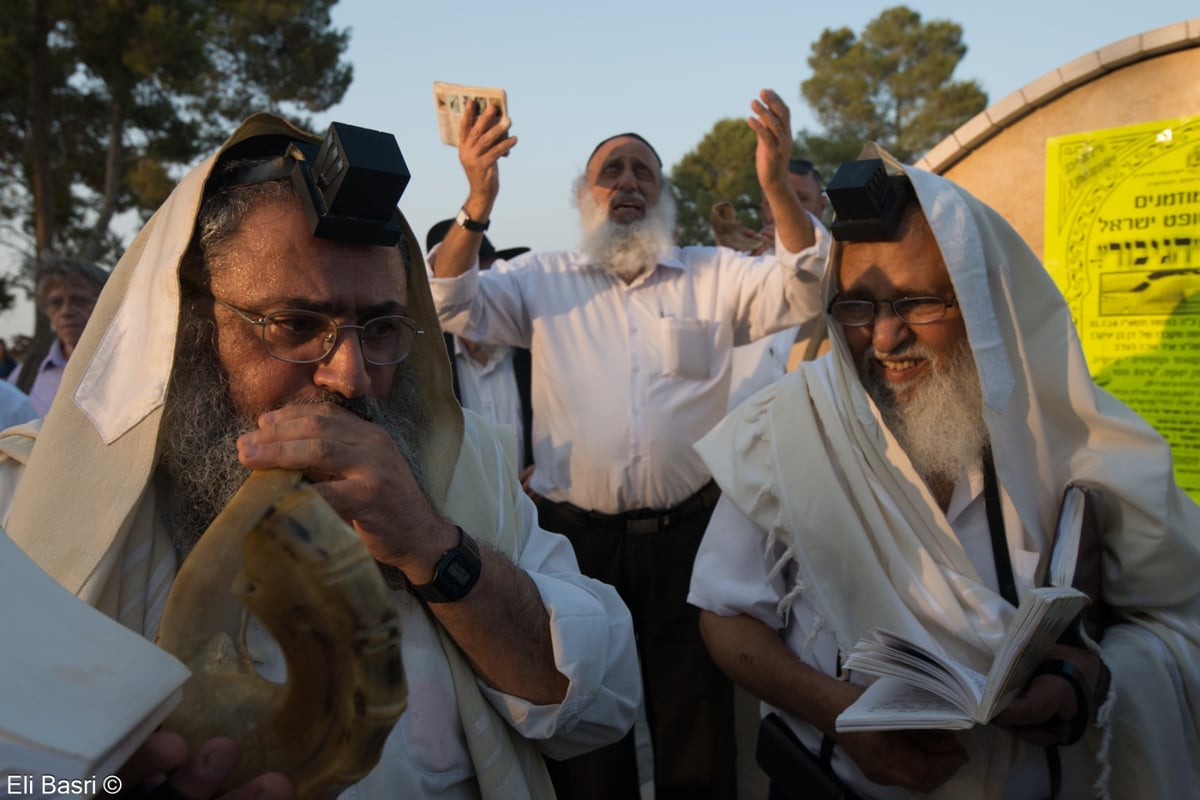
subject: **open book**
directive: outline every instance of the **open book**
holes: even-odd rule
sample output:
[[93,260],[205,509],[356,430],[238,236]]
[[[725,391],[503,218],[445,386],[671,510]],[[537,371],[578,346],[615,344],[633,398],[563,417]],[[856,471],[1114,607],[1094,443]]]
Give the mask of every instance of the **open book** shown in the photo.
[[501,126],[507,129],[510,125],[505,89],[480,87],[440,82],[433,83],[433,89],[438,127],[441,139],[446,145],[458,146],[461,117],[470,103],[475,103],[477,108],[481,113],[490,104],[499,106],[501,117]]
[[1072,586],[1087,521],[1091,521],[1087,491],[1070,485],[1065,493],[1047,572],[1048,585],[1035,588],[1024,596],[987,675],[880,628],[872,630],[853,648],[843,667],[878,677],[861,696],[836,719],[837,731],[916,729],[964,729],[989,722],[1026,685],[1048,646],[1054,643],[1090,601],[1088,594]]
[[5,607],[0,622],[0,776],[5,776],[10,792],[33,797],[66,792],[45,790],[47,776],[55,787],[63,787],[62,781],[75,781],[70,794],[104,794],[107,788],[99,782],[116,771],[176,705],[189,672],[176,658],[78,599],[52,579],[0,530],[0,602]]

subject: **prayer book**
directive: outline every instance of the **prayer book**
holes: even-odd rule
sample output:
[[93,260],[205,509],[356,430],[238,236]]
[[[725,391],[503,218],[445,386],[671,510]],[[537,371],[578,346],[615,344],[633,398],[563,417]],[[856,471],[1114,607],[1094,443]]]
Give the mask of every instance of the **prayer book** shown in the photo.
[[1072,586],[1081,548],[1085,543],[1088,526],[1093,520],[1088,490],[1070,484],[1064,495],[1046,578],[1048,585],[1033,588],[1023,597],[987,674],[982,674],[940,652],[918,645],[884,629],[873,629],[853,648],[843,667],[878,677],[836,720],[837,731],[920,729],[964,729],[987,723],[1025,687],[1049,645],[1054,643],[1090,602],[1089,594]]
[[1097,536],[1092,491],[1075,484],[1069,484],[1064,493],[1046,577],[1046,583],[1051,586],[1079,586],[1078,570],[1082,550],[1085,558]]
[[0,529],[0,599],[5,609],[0,621],[0,773],[11,795],[34,797],[68,794],[81,796],[115,794],[112,776],[179,702],[181,687],[190,674],[183,664],[151,642],[79,600],[47,575]]
[[477,108],[481,112],[490,104],[499,106],[501,117],[500,125],[507,129],[510,125],[505,89],[470,86],[436,81],[433,85],[433,90],[438,127],[441,139],[445,144],[457,147],[462,117],[469,103],[475,103]]

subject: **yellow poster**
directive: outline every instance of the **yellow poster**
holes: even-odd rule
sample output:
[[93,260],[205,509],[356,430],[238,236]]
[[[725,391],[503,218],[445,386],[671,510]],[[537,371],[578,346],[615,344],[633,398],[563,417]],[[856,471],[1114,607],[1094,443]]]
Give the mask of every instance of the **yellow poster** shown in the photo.
[[1048,139],[1044,261],[1068,300],[1094,380],[1136,410],[1172,444],[1177,482],[1200,501],[1200,116],[1194,116]]

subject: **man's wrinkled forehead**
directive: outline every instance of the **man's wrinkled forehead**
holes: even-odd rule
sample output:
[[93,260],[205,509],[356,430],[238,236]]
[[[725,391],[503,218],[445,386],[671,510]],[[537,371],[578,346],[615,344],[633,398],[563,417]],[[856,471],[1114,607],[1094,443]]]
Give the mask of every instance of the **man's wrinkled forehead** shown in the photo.
[[831,266],[836,277],[835,286],[844,291],[848,288],[845,273],[848,260],[852,263],[850,270],[859,279],[869,272],[878,280],[891,283],[900,291],[933,292],[952,289],[953,285],[948,266],[942,254],[940,246],[924,212],[918,205],[914,204],[904,213],[893,239],[864,242],[836,242]]
[[648,165],[655,165],[660,173],[663,164],[657,152],[647,140],[638,134],[630,132],[615,135],[602,140],[594,149],[589,157],[586,168],[588,173],[592,172],[594,166],[603,163],[613,151],[620,147],[628,145],[644,152],[644,159]]

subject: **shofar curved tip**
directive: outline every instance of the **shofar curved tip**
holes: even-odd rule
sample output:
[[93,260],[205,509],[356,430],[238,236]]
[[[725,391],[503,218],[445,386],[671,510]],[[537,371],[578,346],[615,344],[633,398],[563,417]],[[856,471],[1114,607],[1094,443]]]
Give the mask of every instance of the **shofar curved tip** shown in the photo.
[[[299,473],[274,470],[254,472],[187,557],[169,594],[157,644],[181,659],[192,671],[180,704],[163,726],[182,734],[192,748],[217,735],[237,740],[243,753],[228,786],[234,787],[264,772],[282,772],[292,780],[298,799],[331,798],[369,772],[378,761],[385,740],[406,705],[407,689],[400,654],[400,623],[395,603],[376,565],[357,535],[311,487],[301,487]],[[245,652],[244,635],[248,609],[269,631],[287,658],[287,683],[275,684],[259,676]]]

